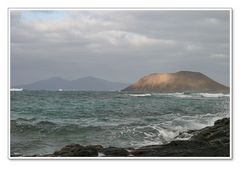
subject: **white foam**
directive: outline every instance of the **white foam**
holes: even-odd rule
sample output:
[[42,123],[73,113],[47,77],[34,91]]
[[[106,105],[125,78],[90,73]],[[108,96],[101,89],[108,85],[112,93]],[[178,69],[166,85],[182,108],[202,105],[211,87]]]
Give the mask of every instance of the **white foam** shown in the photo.
[[104,154],[99,152],[98,155],[98,157],[104,157],[106,155]]
[[182,132],[180,136],[179,134],[177,137],[174,138],[177,140],[188,140],[194,135],[186,132]]
[[21,88],[11,88],[10,91],[23,91],[23,89]]
[[193,96],[182,93],[155,93],[152,95],[161,96],[170,96],[182,98],[190,98]]
[[201,97],[208,97],[212,98],[210,97],[215,98],[229,96],[229,94],[217,93],[199,93]]
[[[178,134],[179,132],[174,130],[163,128],[161,125],[157,124],[150,124],[152,125],[142,126],[137,126],[137,127],[133,129],[133,133],[143,133],[145,135],[144,140],[144,141],[148,141],[150,142],[145,144],[145,145],[154,144],[154,143],[161,144],[165,142],[169,142],[175,138]],[[154,130],[154,132],[146,132],[146,128]]]
[[181,98],[197,98],[195,97],[199,98],[201,97],[212,98],[227,97],[229,97],[229,94],[217,93],[192,93],[188,94],[184,93],[154,93],[151,95],[158,96],[171,96]]
[[174,95],[173,96],[181,98],[191,98],[192,96],[191,95],[187,95],[182,93],[178,93]]
[[129,94],[129,96],[139,97],[143,97],[150,96],[152,95],[148,93],[146,94]]

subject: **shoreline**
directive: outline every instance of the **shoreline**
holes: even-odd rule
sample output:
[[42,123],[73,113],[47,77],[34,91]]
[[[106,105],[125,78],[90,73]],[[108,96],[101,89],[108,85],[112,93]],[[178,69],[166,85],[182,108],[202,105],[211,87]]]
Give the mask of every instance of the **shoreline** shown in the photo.
[[[199,130],[191,130],[181,133],[177,136],[183,135],[185,133],[193,135],[190,139],[186,140],[174,140],[166,144],[157,145],[153,145],[143,146],[139,148],[134,148],[108,147],[104,147],[101,145],[93,145],[83,146],[79,144],[73,144],[67,145],[51,154],[39,155],[35,155],[30,157],[129,157],[129,158],[134,157],[230,157],[230,118],[227,117],[219,120],[215,121],[213,126],[208,126],[203,128]],[[17,156],[11,155],[12,158]],[[21,156],[24,157],[29,157],[31,156]]]

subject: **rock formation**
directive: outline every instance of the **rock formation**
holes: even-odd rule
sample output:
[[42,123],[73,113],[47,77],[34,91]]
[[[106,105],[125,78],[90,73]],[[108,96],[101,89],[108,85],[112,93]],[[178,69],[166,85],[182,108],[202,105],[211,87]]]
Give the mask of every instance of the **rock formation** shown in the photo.
[[228,93],[229,91],[229,87],[223,85],[211,79],[205,75],[199,72],[181,71],[174,73],[154,73],[143,77],[135,83],[131,85],[124,89],[122,90],[125,91],[148,92],[168,92],[166,93],[173,92],[199,92],[220,93],[218,92],[224,93]]

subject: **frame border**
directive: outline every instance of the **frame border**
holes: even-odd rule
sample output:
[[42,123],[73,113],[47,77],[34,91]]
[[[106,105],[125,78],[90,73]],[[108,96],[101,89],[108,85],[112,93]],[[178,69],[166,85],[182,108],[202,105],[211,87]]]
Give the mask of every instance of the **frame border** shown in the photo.
[[[9,7],[7,10],[8,15],[7,24],[7,33],[8,37],[7,42],[7,61],[8,67],[7,76],[7,85],[8,117],[7,122],[8,131],[7,129],[8,135],[8,145],[7,143],[8,151],[8,159],[11,160],[70,160],[129,160],[187,160],[233,160],[233,91],[234,93],[233,84],[233,8],[229,7],[218,8],[206,7],[177,7],[179,8],[161,7],[80,7],[82,8],[76,7]],[[92,11],[105,11],[103,10],[110,11],[122,11],[126,10],[133,11],[149,10],[149,11],[153,10],[164,11],[220,11],[229,11],[229,25],[230,29],[229,36],[229,43],[230,49],[229,47],[230,55],[229,53],[230,65],[230,108],[229,116],[230,118],[230,157],[11,157],[11,138],[10,133],[11,129],[10,128],[11,119],[10,112],[11,114],[10,99],[10,93],[11,95],[10,86],[10,69],[11,59],[10,55],[11,47],[11,34],[10,30],[11,26],[11,11],[22,11],[24,10],[28,11],[33,10],[53,10],[57,11],[58,10],[75,11],[79,10],[86,11],[94,10]]]

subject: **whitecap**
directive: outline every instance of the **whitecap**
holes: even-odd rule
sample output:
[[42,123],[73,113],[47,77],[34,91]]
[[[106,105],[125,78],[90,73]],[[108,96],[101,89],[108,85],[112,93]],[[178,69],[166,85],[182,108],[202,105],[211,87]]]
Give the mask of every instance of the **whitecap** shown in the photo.
[[145,94],[129,94],[129,96],[138,97],[142,97],[151,96],[151,94],[147,93]]
[[170,96],[182,98],[190,98],[193,96],[191,95],[190,95],[182,93],[155,93],[152,95],[159,96]]
[[199,93],[200,96],[203,97],[215,98],[222,97],[228,97],[229,95],[230,94],[216,93]]
[[11,88],[10,91],[23,91],[23,89],[21,88]]

